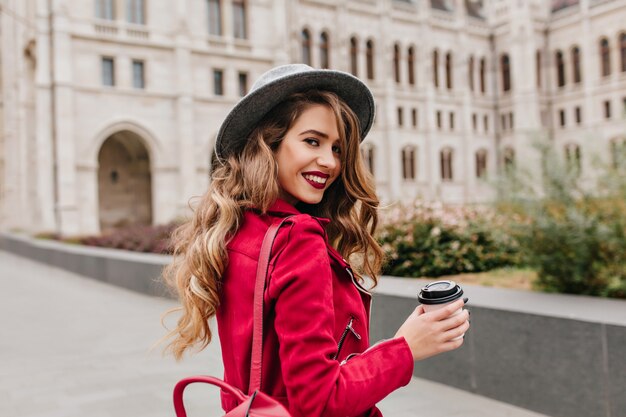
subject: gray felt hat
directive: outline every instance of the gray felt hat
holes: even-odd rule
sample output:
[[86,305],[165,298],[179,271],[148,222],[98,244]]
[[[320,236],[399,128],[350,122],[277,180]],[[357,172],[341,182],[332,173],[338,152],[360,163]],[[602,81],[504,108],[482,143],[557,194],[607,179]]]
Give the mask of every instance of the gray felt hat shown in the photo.
[[362,81],[350,74],[334,70],[318,70],[304,64],[290,64],[273,68],[262,75],[254,84],[248,94],[239,101],[227,116],[221,126],[217,136],[215,148],[216,155],[221,158],[240,152],[246,143],[250,134],[256,125],[277,105],[294,93],[315,89],[334,92],[351,108],[359,119],[361,141],[365,137],[372,125],[375,111],[374,99],[370,90]]

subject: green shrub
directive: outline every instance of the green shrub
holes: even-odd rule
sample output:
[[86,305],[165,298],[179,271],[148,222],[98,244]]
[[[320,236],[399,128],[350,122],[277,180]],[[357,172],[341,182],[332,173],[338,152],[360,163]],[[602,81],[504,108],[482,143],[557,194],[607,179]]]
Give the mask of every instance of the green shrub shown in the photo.
[[526,262],[538,271],[537,286],[544,291],[626,298],[626,199],[624,173],[608,168],[604,169],[605,174],[592,184],[588,182],[582,185],[578,175],[558,160],[550,146],[539,146],[543,163],[543,184],[541,196],[518,195],[507,199],[506,204],[500,206],[503,214],[519,213],[524,221],[518,221],[511,229],[522,248]]
[[383,269],[384,274],[409,277],[427,276],[432,277],[468,272],[481,272],[501,267],[521,264],[517,243],[498,227],[502,222],[502,218],[497,217],[491,212],[485,209],[454,207],[446,208],[438,204],[430,205],[419,203],[412,206],[398,206],[393,213],[383,213],[382,224],[377,236],[387,257],[387,262]]

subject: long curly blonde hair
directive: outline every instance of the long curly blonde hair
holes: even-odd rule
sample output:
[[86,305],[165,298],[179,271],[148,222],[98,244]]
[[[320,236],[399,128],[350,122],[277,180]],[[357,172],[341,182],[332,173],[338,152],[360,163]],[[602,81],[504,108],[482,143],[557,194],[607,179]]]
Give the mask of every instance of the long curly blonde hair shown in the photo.
[[163,276],[167,285],[177,293],[181,306],[168,312],[180,311],[181,315],[175,328],[164,337],[170,340],[165,349],[179,360],[188,348],[195,346],[201,350],[209,344],[212,338],[209,321],[216,313],[220,303],[221,278],[228,264],[227,246],[231,238],[238,231],[245,209],[255,208],[265,213],[279,196],[275,153],[286,134],[299,116],[310,106],[321,104],[334,111],[341,140],[345,145],[341,154],[341,173],[337,180],[327,189],[321,202],[315,205],[298,204],[297,208],[302,212],[331,219],[326,231],[330,242],[343,257],[351,261],[358,279],[366,273],[376,285],[384,254],[373,235],[378,222],[377,208],[379,204],[373,185],[373,178],[363,163],[359,148],[360,141],[358,117],[335,93],[312,90],[293,95],[273,109],[255,128],[245,146],[240,152],[225,159],[213,158],[210,187],[195,208],[191,219],[176,230],[173,235],[174,259],[164,270]]

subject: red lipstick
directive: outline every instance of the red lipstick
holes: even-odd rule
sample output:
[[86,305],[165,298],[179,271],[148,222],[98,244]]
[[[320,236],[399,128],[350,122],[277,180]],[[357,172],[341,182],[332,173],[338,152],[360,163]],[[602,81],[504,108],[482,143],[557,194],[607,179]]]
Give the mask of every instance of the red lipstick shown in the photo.
[[317,189],[324,189],[326,185],[326,182],[322,183],[316,182],[306,178],[307,175],[319,177],[325,179],[329,178],[331,176],[330,175],[317,171],[312,171],[310,172],[306,172],[302,174],[305,180],[312,186]]

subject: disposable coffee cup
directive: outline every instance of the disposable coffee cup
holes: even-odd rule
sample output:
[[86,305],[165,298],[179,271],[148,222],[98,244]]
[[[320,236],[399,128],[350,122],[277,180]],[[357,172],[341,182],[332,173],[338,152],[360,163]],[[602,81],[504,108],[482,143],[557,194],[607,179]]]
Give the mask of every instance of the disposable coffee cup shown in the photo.
[[[453,281],[444,280],[442,281],[436,281],[428,284],[421,289],[418,295],[418,300],[423,306],[425,312],[433,311],[442,308],[451,303],[457,300],[463,296],[463,289]],[[461,313],[463,309],[461,307],[449,316],[451,317]],[[460,336],[454,339],[458,339],[464,336]]]

